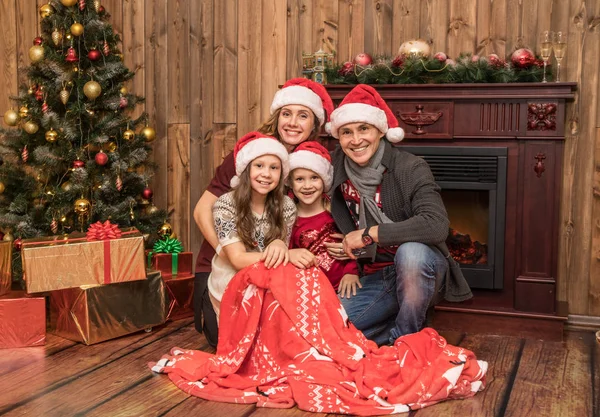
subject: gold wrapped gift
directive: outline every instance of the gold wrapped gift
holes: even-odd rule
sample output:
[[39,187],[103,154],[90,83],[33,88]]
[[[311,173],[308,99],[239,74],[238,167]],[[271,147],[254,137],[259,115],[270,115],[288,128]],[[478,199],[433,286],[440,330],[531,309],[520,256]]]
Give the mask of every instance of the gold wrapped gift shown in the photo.
[[10,291],[11,287],[11,271],[12,249],[13,241],[0,241],[0,295],[6,294]]
[[135,229],[123,230],[123,237],[115,239],[88,241],[84,234],[72,234],[65,237],[61,236],[55,236],[23,240],[22,249],[22,259],[25,283],[28,293],[43,292],[78,287],[86,285],[111,284],[146,279],[144,257],[144,241],[142,235]]
[[89,345],[112,339],[162,324],[166,321],[166,306],[168,302],[163,281],[159,272],[153,272],[148,275],[148,280],[121,283],[112,285],[100,285],[54,291],[50,293],[50,332],[62,337]]

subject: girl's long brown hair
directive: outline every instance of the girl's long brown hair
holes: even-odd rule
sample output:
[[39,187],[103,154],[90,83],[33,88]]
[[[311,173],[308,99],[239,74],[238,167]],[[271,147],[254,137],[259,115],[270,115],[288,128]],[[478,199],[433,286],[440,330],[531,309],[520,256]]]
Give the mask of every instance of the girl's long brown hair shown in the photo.
[[[240,176],[240,183],[234,190],[233,198],[237,214],[236,224],[238,235],[248,250],[256,247],[257,243],[254,237],[255,222],[251,207],[251,203],[252,191],[250,177],[250,163]],[[266,224],[270,226],[265,236],[265,247],[273,241],[277,239],[285,240],[287,236],[287,232],[284,217],[284,181],[281,177],[277,187],[268,193],[265,202],[265,209],[263,215],[266,219]]]

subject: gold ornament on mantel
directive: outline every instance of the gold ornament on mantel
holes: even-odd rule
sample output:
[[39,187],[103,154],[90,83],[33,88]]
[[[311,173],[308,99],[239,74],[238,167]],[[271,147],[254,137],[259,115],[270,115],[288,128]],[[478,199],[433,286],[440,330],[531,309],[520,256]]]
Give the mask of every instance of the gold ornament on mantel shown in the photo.
[[101,93],[101,87],[99,83],[93,80],[87,82],[84,86],[83,91],[87,98],[91,100],[93,100],[97,98]]
[[4,117],[4,121],[6,125],[11,126],[16,126],[18,123],[19,119],[19,115],[15,110],[11,109],[5,112]]
[[44,47],[40,45],[33,45],[29,50],[29,57],[32,62],[35,63],[42,61],[44,58]]
[[46,5],[42,5],[39,9],[39,14],[42,19],[48,17],[54,13],[54,11],[53,7],[49,4],[44,4]]
[[63,5],[63,6],[67,7],[71,7],[77,4],[77,0],[60,0],[60,1]]
[[424,40],[419,39],[415,40],[412,40],[402,43],[398,51],[398,55],[405,57],[417,57],[427,59],[431,54],[431,49],[429,44]]
[[171,225],[167,222],[164,222],[162,226],[159,229],[157,233],[163,239],[171,236],[173,232],[172,229]]

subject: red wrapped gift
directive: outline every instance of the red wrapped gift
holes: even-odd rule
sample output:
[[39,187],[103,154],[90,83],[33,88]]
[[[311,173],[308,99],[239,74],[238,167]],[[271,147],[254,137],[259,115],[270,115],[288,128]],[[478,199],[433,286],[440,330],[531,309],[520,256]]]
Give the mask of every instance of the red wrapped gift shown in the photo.
[[11,269],[12,251],[13,241],[0,241],[0,295],[6,294],[10,291],[12,278],[11,275]]
[[11,348],[37,346],[41,346],[45,344],[46,332],[46,318],[45,301],[44,297],[28,297],[24,291],[14,291],[0,297],[0,348]]
[[193,252],[183,252],[176,254],[158,253],[148,252],[149,260],[148,268],[161,271],[162,276],[164,280],[177,279],[177,280],[192,277],[194,276],[193,269]]
[[164,281],[170,301],[167,305],[167,320],[176,320],[194,316],[193,303],[194,281],[194,276],[192,276],[188,278],[171,279]]

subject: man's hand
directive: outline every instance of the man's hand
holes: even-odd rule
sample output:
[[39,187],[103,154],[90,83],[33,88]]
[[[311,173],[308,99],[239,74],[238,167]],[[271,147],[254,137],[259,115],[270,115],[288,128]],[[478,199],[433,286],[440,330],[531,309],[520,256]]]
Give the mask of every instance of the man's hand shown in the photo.
[[352,296],[356,296],[357,287],[362,288],[358,275],[347,274],[343,276],[343,277],[339,284],[338,288],[338,292],[341,298],[349,298]]
[[264,261],[266,269],[274,268],[278,266],[283,263],[284,267],[288,263],[289,259],[289,253],[287,245],[280,239],[276,239],[268,245],[262,255],[261,260]]
[[309,250],[302,248],[298,248],[294,249],[289,249],[289,260],[292,264],[298,268],[303,269],[318,265],[316,257]]
[[344,252],[352,259],[358,259],[352,252],[354,250],[363,248],[365,246],[362,240],[362,235],[365,229],[359,229],[361,230],[356,230],[346,234],[342,242]]

